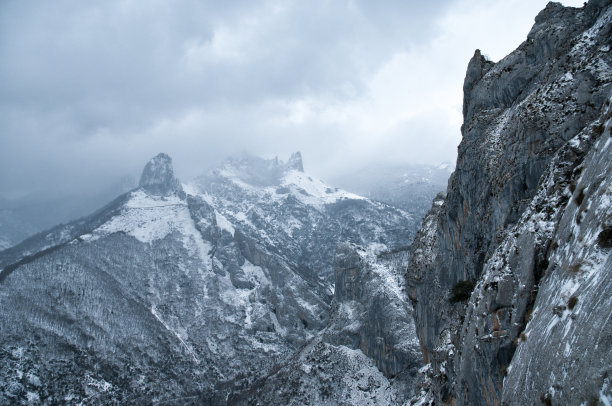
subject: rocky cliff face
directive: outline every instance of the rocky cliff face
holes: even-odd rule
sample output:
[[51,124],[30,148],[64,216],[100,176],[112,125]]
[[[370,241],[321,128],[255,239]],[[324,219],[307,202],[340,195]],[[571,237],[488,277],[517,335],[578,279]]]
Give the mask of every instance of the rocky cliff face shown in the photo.
[[172,164],[172,159],[166,154],[160,153],[149,161],[146,165],[142,173],[139,184],[139,187],[150,195],[165,196],[172,194],[177,193],[182,191],[179,180],[175,177]]
[[256,381],[248,391],[235,394],[229,399],[231,404],[350,405],[402,404],[415,394],[417,373],[422,364],[412,316],[406,305],[405,287],[401,275],[406,259],[407,251],[382,252],[361,247],[354,244],[341,244],[338,248],[334,260],[335,289],[329,324],[298,352],[284,362],[271,374]]
[[[417,331],[426,361],[432,364],[432,392],[439,403],[478,404],[525,404],[541,398],[544,403],[577,404],[610,395],[607,375],[611,359],[607,337],[610,302],[596,304],[599,288],[588,289],[595,279],[605,287],[610,279],[609,250],[595,243],[596,236],[605,231],[610,208],[606,178],[610,166],[608,108],[612,78],[610,44],[612,20],[611,1],[591,1],[581,9],[567,8],[552,2],[539,14],[527,39],[517,50],[496,64],[484,59],[478,50],[469,64],[464,86],[464,122],[456,169],[449,182],[446,199],[436,202],[415,242],[407,276],[415,312]],[[572,348],[596,347],[587,356],[577,357]],[[581,308],[583,314],[577,313],[577,302],[594,306]],[[582,225],[568,227],[570,217]],[[577,260],[582,271],[571,274]],[[586,192],[594,199],[585,204]],[[578,370],[584,374],[577,384]]]
[[408,373],[415,374],[417,369],[422,365],[418,352],[412,316],[405,306],[406,299],[405,286],[398,270],[407,256],[387,253],[377,254],[351,244],[344,244],[338,247],[334,261],[335,281],[334,301],[332,310],[333,322],[327,332],[330,341],[356,349],[360,349],[362,353],[372,359],[380,371],[389,378]]

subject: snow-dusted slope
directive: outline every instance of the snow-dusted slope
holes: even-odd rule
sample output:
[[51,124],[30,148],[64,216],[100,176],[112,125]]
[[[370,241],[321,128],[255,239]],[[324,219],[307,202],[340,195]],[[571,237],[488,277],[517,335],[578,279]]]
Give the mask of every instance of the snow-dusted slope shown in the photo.
[[379,405],[402,404],[413,395],[417,386],[415,380],[422,360],[415,334],[412,316],[406,304],[406,294],[402,276],[407,252],[379,252],[373,247],[368,250],[353,244],[342,244],[338,248],[334,262],[335,290],[330,322],[311,342],[284,362],[270,374],[261,378],[245,391],[232,395],[230,404],[345,405]]
[[[577,165],[572,184],[551,194],[553,183],[568,173],[553,166],[517,231],[530,227],[544,244],[551,244],[536,299],[512,360],[508,367],[503,396],[509,404],[521,404],[537,396],[554,403],[579,403],[586,399],[607,404],[612,403],[612,344],[609,339],[612,328],[612,254],[612,149],[612,107],[609,106],[604,120],[571,141],[570,146],[558,155],[559,162],[577,152],[581,158],[574,161]],[[549,208],[556,202],[562,203],[547,217],[538,211],[537,203]],[[532,357],[544,347],[558,356],[554,357]],[[597,139],[597,134],[602,128],[604,134]],[[496,257],[489,262],[495,264]],[[550,199],[558,196],[559,200]]]
[[301,275],[315,283],[325,285],[328,291],[333,280],[332,261],[336,245],[341,242],[350,242],[365,246],[378,244],[390,250],[406,247],[410,243],[417,225],[415,219],[404,211],[327,185],[321,181],[303,172],[300,155],[295,154],[289,164],[247,156],[229,160],[219,168],[197,179],[184,188],[187,192],[200,196],[214,206],[226,228],[238,230],[242,234],[257,240],[273,252],[281,249],[291,253],[288,257]]

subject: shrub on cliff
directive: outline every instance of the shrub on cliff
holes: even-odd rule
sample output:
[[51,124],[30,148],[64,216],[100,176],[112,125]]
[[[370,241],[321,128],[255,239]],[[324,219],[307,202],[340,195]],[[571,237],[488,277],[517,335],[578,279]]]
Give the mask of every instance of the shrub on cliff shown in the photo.
[[474,281],[466,280],[460,280],[452,287],[451,292],[451,296],[448,300],[452,303],[462,302],[467,301],[470,297],[471,293],[474,289],[475,283]]

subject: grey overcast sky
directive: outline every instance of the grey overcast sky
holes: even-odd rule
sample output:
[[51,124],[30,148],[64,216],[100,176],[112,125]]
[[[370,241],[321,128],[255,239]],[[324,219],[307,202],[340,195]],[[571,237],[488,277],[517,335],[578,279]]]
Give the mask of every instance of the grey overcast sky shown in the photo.
[[[537,13],[548,3],[544,0],[439,0],[435,1],[305,0],[260,1],[152,0],[52,1],[4,0],[0,1],[0,196],[15,197],[50,188],[87,193],[105,187],[123,175],[137,176],[147,160],[161,150],[173,156],[176,170],[183,181],[194,177],[226,155],[246,151],[266,157],[287,158],[291,152],[301,150],[307,171],[324,179],[337,172],[378,161],[398,163],[436,163],[454,160],[460,138],[462,85],[467,63],[477,47],[496,62],[519,45],[526,37]],[[566,6],[582,6],[582,1],[565,1]]]

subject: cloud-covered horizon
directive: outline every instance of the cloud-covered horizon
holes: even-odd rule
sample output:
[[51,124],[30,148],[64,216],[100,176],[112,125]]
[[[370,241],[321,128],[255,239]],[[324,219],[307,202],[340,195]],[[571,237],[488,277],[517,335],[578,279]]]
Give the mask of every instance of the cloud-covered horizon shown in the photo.
[[[95,191],[125,175],[137,176],[146,161],[161,150],[172,155],[179,176],[187,181],[226,156],[245,151],[265,157],[288,157],[292,151],[302,151],[307,171],[323,178],[379,161],[408,164],[453,161],[460,138],[462,83],[467,63],[477,47],[494,60],[500,59],[524,41],[535,17],[547,1],[519,0],[492,2],[485,0],[446,0],[434,2],[345,0],[287,1],[245,1],[223,2],[190,0],[141,2],[126,0],[92,1],[5,1],[0,3],[0,196],[11,197],[48,189]],[[582,5],[566,0],[565,5]]]

